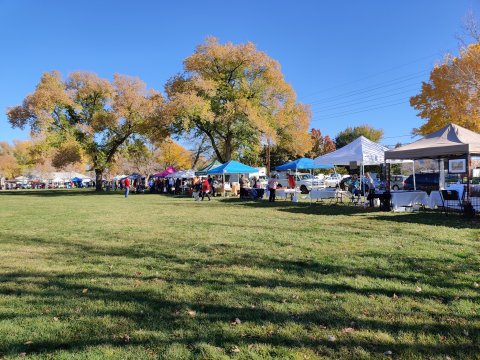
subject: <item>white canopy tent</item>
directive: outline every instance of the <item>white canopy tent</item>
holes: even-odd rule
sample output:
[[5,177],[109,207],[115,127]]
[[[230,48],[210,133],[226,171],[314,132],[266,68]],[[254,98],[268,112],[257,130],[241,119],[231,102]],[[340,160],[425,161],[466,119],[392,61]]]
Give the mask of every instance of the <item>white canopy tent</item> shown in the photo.
[[114,181],[118,181],[123,179],[129,176],[127,175],[117,175],[113,177],[112,180]]
[[[337,165],[350,166],[355,165],[360,167],[360,174],[362,178],[365,172],[363,167],[366,165],[379,165],[384,163],[384,153],[389,149],[384,146],[376,143],[363,136],[361,136],[343,147],[335,151],[318,157],[314,159],[315,164],[332,165]],[[361,180],[362,188],[365,183]]]
[[355,162],[360,166],[371,165],[378,165],[384,163],[384,152],[389,149],[370,140],[363,136],[360,137],[343,147],[335,151],[318,157],[314,159],[315,164],[332,165],[339,165],[348,166]]
[[[374,165],[379,165],[384,164],[385,160],[384,152],[389,150],[388,148],[372,141],[363,136],[360,136],[349,144],[335,151],[318,157],[314,159],[315,164],[332,165],[337,165],[350,166],[354,164],[360,167],[361,177],[365,173],[364,168],[365,166]],[[404,160],[410,162],[412,160]]]
[[187,179],[191,179],[195,177],[195,170],[191,169],[187,170],[180,170],[170,174],[165,177],[168,178],[178,178],[183,179],[183,178]]

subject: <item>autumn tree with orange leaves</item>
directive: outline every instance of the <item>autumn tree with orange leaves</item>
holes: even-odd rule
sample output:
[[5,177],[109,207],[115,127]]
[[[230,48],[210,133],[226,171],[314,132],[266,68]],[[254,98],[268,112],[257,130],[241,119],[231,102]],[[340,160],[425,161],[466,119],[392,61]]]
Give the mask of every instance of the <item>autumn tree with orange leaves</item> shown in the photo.
[[312,146],[310,151],[306,155],[307,157],[314,158],[336,150],[336,146],[333,140],[327,135],[323,136],[319,129],[312,128],[310,133]]
[[302,154],[308,150],[310,144],[308,130],[311,114],[308,106],[297,102],[295,93],[291,86],[285,81],[278,62],[270,58],[267,54],[256,49],[253,43],[235,45],[231,43],[221,44],[214,38],[207,38],[206,42],[198,46],[193,54],[184,61],[184,73],[171,78],[165,86],[169,101],[167,113],[172,119],[177,133],[189,132],[199,136],[206,135],[219,161],[224,162],[240,157],[249,149],[260,149],[259,144],[263,142],[275,143],[284,142],[297,154]]
[[138,78],[115,74],[113,81],[101,78],[95,74],[87,72],[73,72],[66,80],[62,80],[59,72],[53,71],[43,75],[34,92],[26,97],[22,104],[8,109],[6,113],[12,126],[22,128],[29,126],[34,134],[42,133],[52,143],[59,147],[72,139],[77,142],[96,174],[97,191],[102,189],[102,174],[114,160],[119,150],[127,143],[145,135],[160,140],[166,133],[167,125],[160,114],[164,103],[163,97],[157,92],[147,89],[145,84]]
[[425,124],[415,129],[413,133],[424,135],[431,133],[451,123],[457,124],[473,131],[480,132],[480,42],[461,49],[459,56],[455,57],[450,55],[446,56],[443,62],[432,69],[428,83],[423,81],[420,93],[410,99],[411,106],[418,111],[418,116],[426,120]]

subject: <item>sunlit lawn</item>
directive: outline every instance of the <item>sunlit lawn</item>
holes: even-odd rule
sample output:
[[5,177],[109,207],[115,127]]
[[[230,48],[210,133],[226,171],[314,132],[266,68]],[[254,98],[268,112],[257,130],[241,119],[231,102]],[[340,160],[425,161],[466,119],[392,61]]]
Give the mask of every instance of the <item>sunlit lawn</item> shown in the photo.
[[459,217],[432,213],[396,214],[367,211],[355,207],[283,202],[275,204],[218,200],[203,202],[157,195],[133,195],[126,199],[119,194],[98,195],[87,191],[27,191],[23,192],[0,192],[0,357],[12,358],[25,355],[32,358],[205,359],[235,358],[248,359],[385,358],[390,350],[392,358],[413,359],[480,358],[480,289],[479,220],[466,221]]

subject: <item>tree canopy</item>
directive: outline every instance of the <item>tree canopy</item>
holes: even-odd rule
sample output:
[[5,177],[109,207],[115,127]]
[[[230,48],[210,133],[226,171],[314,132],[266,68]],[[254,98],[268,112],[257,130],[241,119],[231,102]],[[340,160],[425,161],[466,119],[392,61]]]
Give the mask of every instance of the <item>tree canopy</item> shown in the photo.
[[435,131],[451,123],[455,123],[476,132],[480,132],[480,42],[463,48],[458,57],[446,56],[443,62],[432,69],[428,83],[423,81],[420,93],[410,99],[411,106],[418,111],[418,116],[426,120],[425,124],[415,129],[413,133],[425,135]]
[[311,149],[306,155],[307,157],[314,158],[319,156],[336,150],[336,146],[333,140],[327,135],[323,136],[321,130],[313,128],[310,133],[311,139],[311,145],[312,143]]
[[[60,73],[56,71],[44,73],[34,92],[26,97],[22,104],[8,109],[6,113],[12,126],[22,128],[29,126],[32,132],[37,134],[42,133],[49,144],[58,148],[73,141],[77,143],[80,149],[87,157],[92,169],[96,171],[97,189],[101,189],[102,172],[115,160],[115,156],[123,145],[141,136],[150,136],[158,139],[165,135],[167,126],[161,112],[164,102],[163,97],[157,92],[147,89],[145,84],[139,78],[115,74],[113,81],[101,78],[95,74],[87,72],[73,72],[66,80],[62,80]],[[74,157],[74,146],[69,146],[69,155]]]
[[292,88],[284,79],[279,63],[257,49],[253,43],[235,45],[231,43],[221,44],[214,38],[208,38],[205,43],[198,46],[193,54],[184,61],[184,73],[170,78],[165,88],[169,99],[168,116],[172,118],[176,132],[192,132],[198,135],[206,135],[210,142],[217,158],[222,162],[230,160],[233,156],[238,157],[253,149],[259,152],[261,142],[279,143],[283,141],[296,153],[303,154],[308,148],[308,128],[311,116],[309,107],[296,101],[296,95]]
[[348,144],[359,137],[363,136],[374,142],[380,141],[383,136],[383,129],[376,129],[369,125],[365,124],[359,126],[353,127],[349,127],[342,131],[336,136],[335,141],[336,148],[340,148]]

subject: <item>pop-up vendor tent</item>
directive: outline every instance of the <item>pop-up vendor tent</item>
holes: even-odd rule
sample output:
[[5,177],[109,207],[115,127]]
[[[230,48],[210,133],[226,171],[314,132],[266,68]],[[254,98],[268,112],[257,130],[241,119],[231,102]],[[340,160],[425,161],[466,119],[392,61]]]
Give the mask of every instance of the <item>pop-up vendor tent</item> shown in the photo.
[[173,166],[168,166],[164,171],[154,174],[153,177],[157,177],[161,178],[173,173],[177,171]]
[[[222,175],[223,180],[223,184],[225,184],[225,175],[238,174],[247,174],[254,173],[258,172],[258,169],[249,166],[233,160],[231,160],[219,166],[209,170],[207,172],[208,175]],[[224,188],[225,190],[225,185]],[[225,192],[224,195],[225,197]]]
[[309,158],[299,158],[299,159],[292,161],[286,163],[276,167],[275,169],[278,171],[297,170],[324,169],[329,169],[335,167],[332,165],[316,164],[314,160]]
[[362,167],[366,165],[378,165],[384,163],[384,153],[389,149],[384,146],[370,140],[363,136],[360,137],[341,148],[337,150],[318,157],[314,159],[315,164],[332,165],[339,165],[348,166],[355,162],[357,165]]
[[[361,136],[352,142],[337,150],[318,157],[314,159],[315,164],[352,166],[353,165],[359,166],[361,178],[362,178],[365,172],[364,167],[370,165],[379,165],[384,163],[384,154],[388,149],[388,148],[372,141],[363,136]],[[361,181],[362,187],[363,185],[363,181]]]
[[[455,124],[449,124],[441,129],[418,140],[409,144],[385,152],[385,160],[395,159],[399,160],[408,159],[416,160],[419,159],[455,159],[464,160],[465,164],[464,172],[467,176],[467,189],[466,194],[468,199],[471,193],[470,189],[471,185],[472,172],[471,159],[472,155],[480,155],[480,134],[471,131]],[[444,176],[443,167],[443,160],[441,161],[440,176]]]
[[208,171],[214,168],[216,168],[223,164],[222,163],[216,160],[215,160],[205,167],[195,172],[195,175],[198,176],[206,176]]
[[180,170],[166,176],[168,178],[189,179],[191,179],[195,177],[195,171],[192,169],[188,169],[190,170]]

